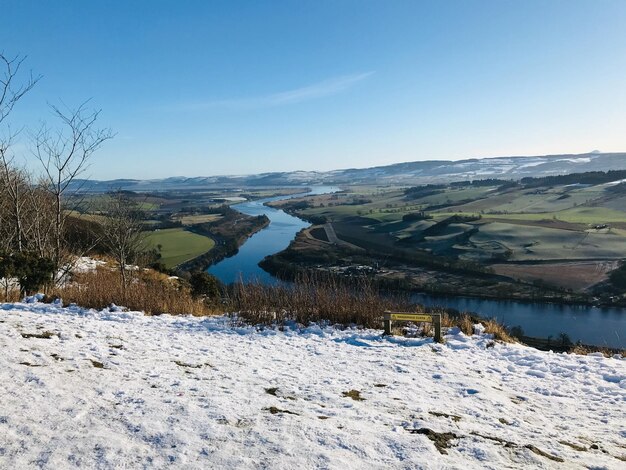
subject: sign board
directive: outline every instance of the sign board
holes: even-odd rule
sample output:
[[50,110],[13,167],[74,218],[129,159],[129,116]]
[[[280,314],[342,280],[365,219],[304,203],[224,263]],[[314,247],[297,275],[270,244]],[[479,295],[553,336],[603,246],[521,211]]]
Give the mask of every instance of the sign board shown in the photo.
[[404,312],[384,312],[384,335],[391,335],[391,325],[392,321],[402,321],[425,322],[433,323],[434,327],[434,338],[436,342],[442,342],[441,325],[441,314],[428,314]]
[[403,321],[426,322],[433,322],[433,318],[431,315],[419,314],[392,313],[389,316],[390,320]]

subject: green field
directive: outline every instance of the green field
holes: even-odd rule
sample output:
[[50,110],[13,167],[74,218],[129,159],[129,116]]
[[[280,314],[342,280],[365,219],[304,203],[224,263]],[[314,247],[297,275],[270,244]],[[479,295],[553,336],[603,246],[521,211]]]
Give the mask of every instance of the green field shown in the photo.
[[148,232],[146,239],[149,248],[156,248],[161,244],[161,261],[169,268],[174,267],[184,262],[194,258],[208,251],[214,247],[215,243],[211,238],[200,235],[187,231],[183,228],[173,228]]
[[605,207],[576,207],[560,211],[553,212],[533,213],[489,214],[484,216],[495,219],[500,218],[504,219],[536,221],[553,219],[573,223],[593,224],[614,223],[621,223],[626,222],[626,213]]

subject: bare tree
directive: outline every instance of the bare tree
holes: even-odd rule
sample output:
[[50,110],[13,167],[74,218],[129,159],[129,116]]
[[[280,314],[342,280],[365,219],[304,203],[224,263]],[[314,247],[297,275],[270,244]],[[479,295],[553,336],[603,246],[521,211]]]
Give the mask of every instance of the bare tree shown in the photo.
[[54,248],[54,242],[52,234],[55,218],[55,201],[46,189],[45,184],[41,181],[36,184],[32,183],[30,189],[26,194],[28,202],[26,219],[28,222],[28,245],[30,250],[36,253],[41,257],[51,258]]
[[7,253],[10,251],[12,244],[12,233],[10,229],[10,207],[8,195],[6,190],[6,186],[0,173],[0,253]]
[[11,247],[11,251],[15,250],[20,252],[24,251],[26,243],[26,237],[25,218],[27,199],[26,195],[30,189],[28,177],[24,171],[16,168],[13,164],[13,160],[7,158],[3,148],[0,148],[0,183],[3,189],[3,218],[4,234],[6,237],[5,242]]
[[126,196],[120,191],[110,194],[105,218],[101,221],[102,233],[102,242],[108,252],[118,263],[123,298],[126,299],[126,291],[128,284],[128,265],[135,263],[145,247],[145,238],[142,228],[143,214],[136,202]]
[[42,165],[44,172],[45,188],[54,199],[54,218],[52,232],[54,244],[52,258],[58,271],[63,264],[64,248],[63,238],[66,215],[64,208],[64,200],[68,192],[75,192],[81,189],[72,186],[81,174],[85,172],[89,165],[91,157],[101,147],[104,142],[114,136],[109,129],[97,129],[95,125],[99,115],[100,111],[89,111],[86,107],[87,103],[84,103],[76,109],[64,111],[55,106],[51,106],[54,115],[61,122],[61,129],[53,130],[44,124],[40,130],[34,137],[35,147],[34,154]]
[[110,131],[97,129],[95,124],[100,112],[86,110],[87,101],[74,110],[63,110],[58,107],[51,106],[55,118],[61,122],[57,130],[43,125],[39,131],[32,135],[34,154],[42,165],[44,175],[38,181],[23,167],[16,162],[14,143],[21,130],[13,131],[8,119],[15,106],[37,83],[41,77],[23,71],[25,57],[17,56],[10,58],[0,52],[0,252],[13,256],[17,253],[21,255],[35,256],[42,260],[49,257],[53,262],[56,281],[65,274],[60,270],[71,267],[70,257],[76,249],[68,243],[66,235],[66,224],[68,213],[65,209],[68,194],[73,192],[72,185],[87,168],[91,157],[112,135]]
[[23,168],[18,167],[12,159],[4,158],[0,151],[0,252],[6,253],[32,251],[42,257],[51,257],[53,252],[52,235],[54,207],[53,200],[41,183],[35,183],[33,177]]
[[[10,126],[0,129],[7,134],[0,134],[0,184],[2,189],[0,193],[0,222],[3,229],[3,247],[6,252],[15,249],[20,252],[24,250],[27,231],[25,217],[30,178],[26,171],[21,169],[16,166],[11,150],[13,142],[19,132],[12,132]],[[31,71],[25,79],[20,79],[20,70],[26,57],[17,56],[9,58],[0,52],[0,125],[4,123],[19,100],[34,87],[41,77],[34,77]]]

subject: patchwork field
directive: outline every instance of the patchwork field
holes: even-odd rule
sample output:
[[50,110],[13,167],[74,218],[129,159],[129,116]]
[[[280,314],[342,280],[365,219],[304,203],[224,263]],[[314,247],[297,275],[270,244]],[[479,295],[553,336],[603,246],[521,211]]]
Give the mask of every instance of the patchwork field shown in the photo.
[[580,182],[572,181],[572,176],[562,177],[567,184],[559,184],[559,177],[543,180],[528,180],[522,183],[494,180],[422,186],[412,188],[349,186],[343,193],[283,202],[275,204],[311,220],[331,223],[340,239],[372,252],[393,254],[406,253],[429,255],[437,258],[478,263],[502,275],[528,282],[542,280],[561,287],[577,290],[605,281],[609,271],[618,267],[618,261],[626,257],[626,184],[605,183],[589,184],[583,181],[599,176],[582,174]]

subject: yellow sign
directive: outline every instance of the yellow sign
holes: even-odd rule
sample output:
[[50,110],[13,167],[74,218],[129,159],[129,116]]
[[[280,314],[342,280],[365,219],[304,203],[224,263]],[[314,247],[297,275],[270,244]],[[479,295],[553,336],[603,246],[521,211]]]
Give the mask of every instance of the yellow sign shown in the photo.
[[391,313],[390,316],[390,320],[406,321],[423,322],[433,322],[433,318],[431,315],[417,314],[395,314]]

